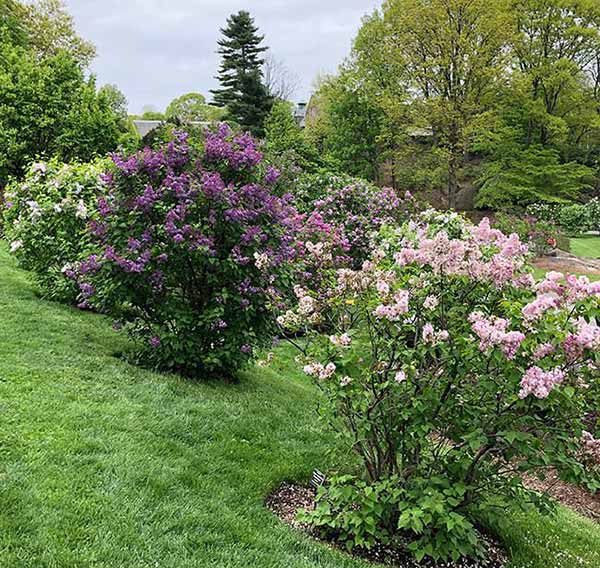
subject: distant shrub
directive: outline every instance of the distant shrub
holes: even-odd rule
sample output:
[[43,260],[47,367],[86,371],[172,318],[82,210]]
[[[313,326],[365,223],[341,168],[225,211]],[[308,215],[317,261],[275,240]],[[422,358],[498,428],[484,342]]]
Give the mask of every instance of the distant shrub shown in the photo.
[[584,204],[551,204],[539,203],[530,205],[527,209],[527,213],[539,220],[545,221],[549,221],[561,226],[566,232],[572,235],[576,235],[588,231],[600,231],[600,198],[594,198]]
[[413,213],[417,210],[417,203],[409,193],[401,197],[393,188],[380,188],[364,181],[354,179],[349,185],[346,178],[333,178],[322,196],[312,202],[311,208],[314,213],[319,214],[324,221],[332,224],[339,228],[347,240],[349,247],[349,253],[355,267],[360,266],[369,256],[374,238],[382,226],[402,224]]
[[585,204],[587,224],[587,230],[594,231],[600,231],[600,198],[597,197],[592,199]]
[[175,139],[155,150],[148,149],[126,157],[114,156],[115,171],[108,181],[108,194],[98,202],[99,222],[91,229],[100,252],[79,265],[78,276],[82,299],[92,305],[99,304],[116,319],[124,323],[138,343],[138,357],[144,364],[197,376],[207,372],[231,375],[250,359],[257,348],[270,343],[274,326],[271,309],[279,301],[282,289],[289,285],[289,261],[294,257],[298,218],[291,196],[279,197],[273,194],[270,185],[277,177],[273,174],[262,177],[259,167],[263,157],[251,135],[234,135],[226,125],[220,125],[218,132],[206,132],[203,151],[199,153],[188,144],[186,133],[176,133]]
[[587,230],[588,219],[585,205],[575,204],[561,208],[558,219],[559,224],[563,227],[568,234],[575,235],[579,234]]
[[353,185],[363,187],[367,192],[372,192],[376,190],[376,186],[368,181],[348,175],[342,175],[332,172],[324,171],[317,173],[300,173],[297,177],[293,186],[293,190],[296,200],[298,209],[305,211],[312,211],[313,207],[313,203],[317,200],[325,198],[332,190],[337,191],[341,190],[345,187]]
[[494,227],[507,234],[516,233],[522,241],[527,244],[532,252],[539,256],[547,254],[558,247],[564,250],[568,250],[568,239],[565,239],[558,226],[549,221],[544,221],[528,215],[522,216],[511,215],[503,213],[499,213],[496,217]]
[[91,243],[85,229],[91,212],[94,208],[97,196],[102,190],[101,172],[108,166],[106,161],[66,165],[55,159],[48,162],[34,163],[27,172],[24,181],[12,183],[6,190],[4,218],[6,237],[10,244],[10,249],[22,267],[33,272],[44,296],[51,299],[66,302],[74,302],[79,291],[72,281],[65,277],[73,264],[82,259]]

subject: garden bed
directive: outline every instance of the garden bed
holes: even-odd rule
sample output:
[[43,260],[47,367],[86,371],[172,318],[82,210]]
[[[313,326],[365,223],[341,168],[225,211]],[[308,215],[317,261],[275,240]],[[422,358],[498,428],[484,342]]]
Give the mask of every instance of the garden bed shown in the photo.
[[531,475],[525,477],[525,485],[530,489],[546,493],[551,497],[563,505],[575,511],[581,515],[600,523],[600,494],[592,495],[582,487],[562,481],[555,472],[551,470],[546,473],[546,477],[543,481]]
[[[371,562],[383,564],[400,568],[504,568],[508,562],[508,558],[501,545],[486,535],[481,535],[482,540],[486,542],[487,560],[476,560],[462,559],[456,562],[435,562],[431,560],[424,560],[419,563],[403,548],[381,545],[370,550],[354,548],[353,555]],[[314,489],[305,486],[283,482],[266,500],[266,506],[284,523],[315,538],[319,538],[318,533],[307,524],[297,520],[297,513],[303,509],[311,510],[314,506],[316,493]],[[335,548],[345,550],[344,546],[334,540],[327,540],[329,544]]]

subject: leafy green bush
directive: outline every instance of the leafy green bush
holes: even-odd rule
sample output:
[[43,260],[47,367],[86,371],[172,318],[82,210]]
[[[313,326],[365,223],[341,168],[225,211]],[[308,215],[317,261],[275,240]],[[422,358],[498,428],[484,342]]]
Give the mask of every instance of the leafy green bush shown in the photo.
[[558,219],[559,224],[563,227],[568,234],[573,235],[578,235],[587,230],[588,218],[586,208],[584,205],[576,204],[562,207],[559,214]]
[[500,210],[515,206],[525,206],[538,202],[559,203],[576,199],[583,191],[592,187],[594,180],[594,172],[591,168],[575,162],[561,163],[559,155],[557,151],[535,146],[527,148],[516,146],[510,148],[510,152],[500,154],[498,158],[484,162],[479,180],[480,189],[476,198],[476,207]]
[[590,432],[586,412],[600,403],[600,328],[596,322],[600,299],[600,283],[552,272],[535,284],[526,262],[526,248],[516,235],[507,236],[484,220],[477,227],[458,220],[458,216],[428,212],[400,228],[384,228],[380,246],[359,270],[330,271],[327,290],[296,286],[297,308],[283,315],[279,323],[291,333],[305,332],[307,341],[300,345],[304,370],[324,392],[323,415],[358,460],[349,462],[350,475],[337,476],[320,491],[316,509],[304,517],[325,533],[342,540],[348,548],[373,546],[378,540],[406,547],[418,558],[454,558],[484,554],[475,520],[517,503],[524,506],[532,503],[545,512],[549,501],[522,486],[523,473],[542,475],[546,467],[555,467],[563,479],[580,482],[593,491],[600,488],[599,470],[585,465],[599,450],[598,432]]
[[22,267],[33,272],[45,297],[59,301],[72,302],[76,300],[78,291],[73,282],[63,275],[88,251],[90,242],[86,229],[90,213],[94,210],[97,196],[104,188],[100,175],[107,168],[107,161],[98,161],[91,163],[62,164],[57,158],[47,162],[34,163],[27,172],[24,181],[11,183],[5,194],[5,208],[4,217],[6,238],[10,243],[10,251],[14,253]]
[[92,230],[100,253],[79,264],[77,271],[82,300],[101,307],[125,325],[137,342],[138,358],[143,364],[196,376],[207,372],[231,375],[250,360],[256,348],[270,344],[274,327],[271,306],[279,300],[281,290],[288,286],[288,261],[294,256],[298,214],[291,204],[291,196],[279,198],[270,191],[276,174],[263,176],[259,167],[262,157],[255,140],[248,134],[234,135],[226,125],[220,125],[218,132],[207,132],[201,154],[189,145],[186,133],[176,133],[175,139],[156,150],[147,149],[130,156],[114,156],[115,172],[107,181],[108,191],[98,202],[99,223]]
[[563,228],[570,234],[577,235],[587,231],[596,231],[600,230],[600,198],[594,198],[583,204],[558,204],[536,203],[527,207],[527,214],[532,216],[539,220],[546,221],[559,225]]

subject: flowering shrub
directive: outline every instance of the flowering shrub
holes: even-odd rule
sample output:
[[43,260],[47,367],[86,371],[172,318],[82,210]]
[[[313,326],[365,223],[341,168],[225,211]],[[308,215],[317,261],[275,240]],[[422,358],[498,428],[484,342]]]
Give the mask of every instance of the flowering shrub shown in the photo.
[[368,257],[372,248],[372,242],[381,227],[386,224],[396,224],[404,222],[417,208],[416,202],[408,192],[403,199],[391,188],[379,188],[367,183],[357,182],[343,187],[335,186],[331,187],[323,197],[314,201],[312,205],[313,211],[321,216],[324,221],[338,227],[348,242],[349,252],[355,267],[360,266]]
[[252,136],[245,134],[234,136],[226,125],[220,125],[218,132],[206,132],[203,154],[198,155],[188,146],[186,134],[178,133],[175,139],[156,151],[148,149],[128,157],[113,156],[116,172],[107,177],[108,193],[98,204],[99,222],[90,227],[101,251],[78,266],[78,277],[83,301],[100,304],[116,318],[127,324],[131,333],[139,340],[140,358],[148,364],[193,375],[205,371],[231,374],[251,357],[255,349],[269,341],[273,324],[270,314],[271,305],[278,300],[278,286],[285,283],[288,262],[294,255],[298,216],[290,204],[291,196],[278,197],[273,195],[266,180],[257,174],[262,156]]
[[64,164],[56,160],[45,163],[36,163],[31,166],[23,182],[16,182],[9,186],[5,195],[5,209],[4,216],[6,237],[10,243],[10,249],[24,269],[32,270],[45,296],[59,301],[74,302],[79,292],[73,282],[64,276],[74,262],[81,260],[90,243],[85,231],[89,214],[95,205],[97,195],[102,191],[101,173],[107,164],[101,161],[88,164]]
[[528,215],[521,217],[501,213],[497,215],[494,226],[500,230],[506,232],[513,232],[517,233],[522,241],[528,244],[530,250],[538,256],[546,255],[558,247],[564,250],[568,250],[569,246],[569,241],[562,234],[559,228],[553,222],[539,220],[534,217]]
[[[595,319],[600,312],[600,283],[590,283],[587,278],[551,273],[537,285],[527,270],[527,248],[515,234],[506,236],[483,221],[475,227],[455,216],[430,211],[398,230],[388,229],[373,257],[358,270],[342,269],[332,273],[325,296],[308,287],[296,286],[297,306],[279,320],[290,334],[304,329],[309,340],[303,348],[304,370],[326,394],[325,416],[343,436],[358,458],[357,470],[333,478],[318,494],[316,509],[304,517],[325,532],[332,531],[349,546],[372,547],[377,541],[405,543],[416,557],[444,558],[477,555],[483,552],[474,524],[481,513],[491,514],[511,501],[532,501],[542,509],[546,501],[524,489],[520,474],[555,466],[565,479],[585,483],[592,490],[600,488],[599,470],[584,467],[586,460],[598,455],[597,435],[584,428],[586,410],[597,407],[600,395],[598,375],[600,331]],[[327,336],[310,330],[324,325],[333,330]]]
[[533,204],[527,208],[527,213],[542,221],[548,221],[560,226],[568,233],[572,235],[576,235],[588,231],[600,231],[600,198],[595,197],[584,205],[576,204]]

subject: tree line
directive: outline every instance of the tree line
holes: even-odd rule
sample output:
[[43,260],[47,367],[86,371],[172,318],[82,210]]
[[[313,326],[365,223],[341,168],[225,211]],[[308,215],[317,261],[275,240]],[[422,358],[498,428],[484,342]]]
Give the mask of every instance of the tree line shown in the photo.
[[500,208],[540,201],[578,200],[597,191],[600,142],[600,3],[595,0],[386,0],[381,8],[364,19],[350,55],[337,74],[322,80],[312,102],[317,111],[308,120],[306,136],[321,153],[328,154],[350,173],[377,180],[385,167],[395,186],[407,189],[441,191],[448,205],[454,207],[460,190],[466,183],[477,186],[476,206]]

